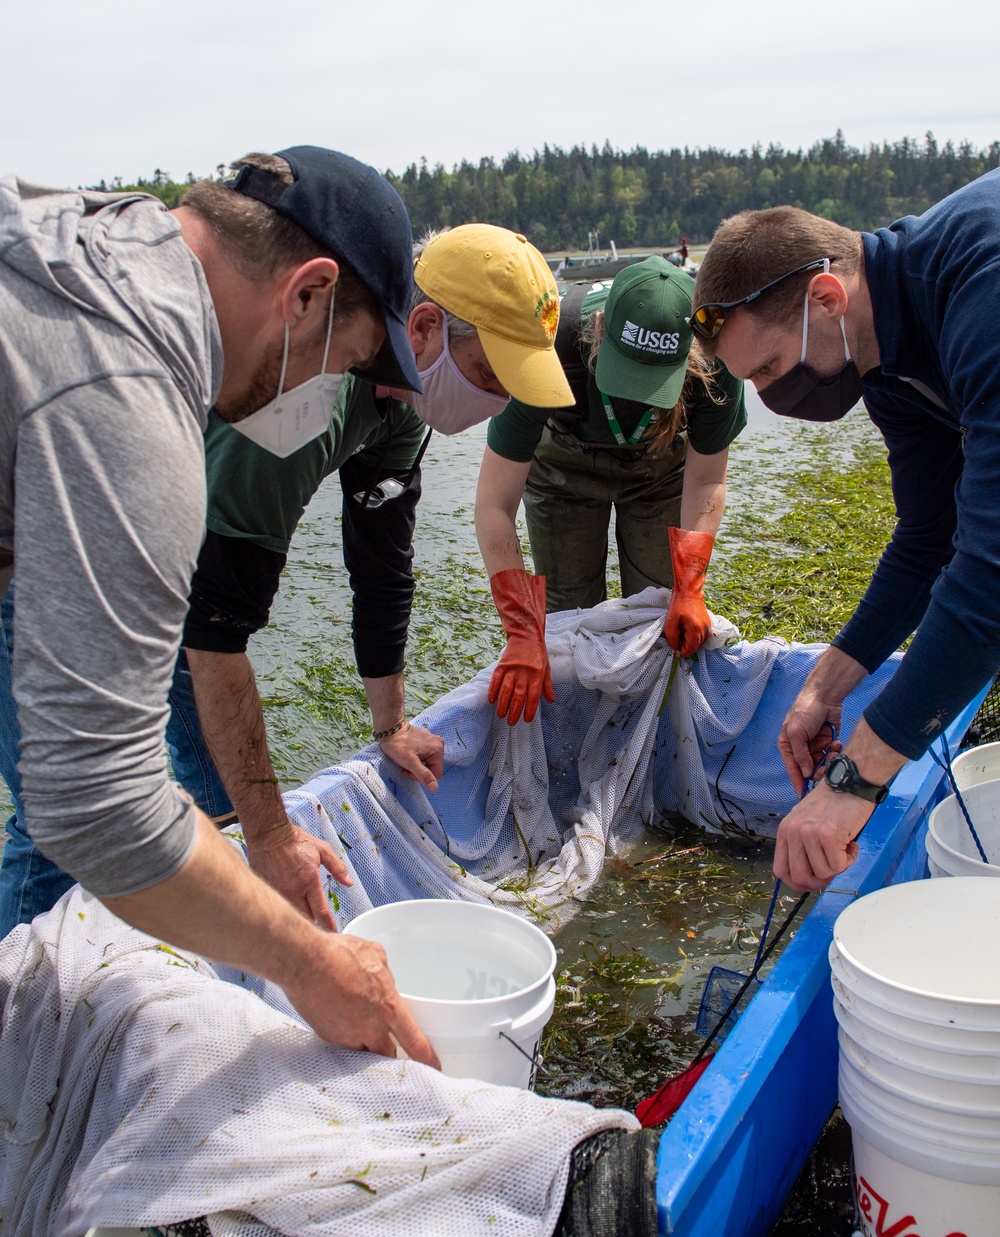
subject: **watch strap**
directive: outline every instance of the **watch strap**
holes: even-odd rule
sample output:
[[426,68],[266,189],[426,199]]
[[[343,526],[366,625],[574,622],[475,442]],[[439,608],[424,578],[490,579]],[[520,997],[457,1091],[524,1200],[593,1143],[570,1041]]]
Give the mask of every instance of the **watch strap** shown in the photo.
[[[877,805],[884,801],[888,794],[888,786],[870,782],[863,778],[851,758],[842,753],[838,753],[828,761],[824,776],[824,780],[831,789],[838,793],[849,793]],[[838,776],[836,780],[831,780],[831,772],[839,768],[846,768],[847,777]]]

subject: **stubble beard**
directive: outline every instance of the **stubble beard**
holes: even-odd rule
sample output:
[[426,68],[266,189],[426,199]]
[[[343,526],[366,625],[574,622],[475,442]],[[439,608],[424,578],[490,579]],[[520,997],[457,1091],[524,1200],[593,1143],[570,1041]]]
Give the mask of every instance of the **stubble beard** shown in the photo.
[[[248,380],[243,390],[223,403],[216,403],[215,412],[226,422],[232,424],[243,420],[259,410],[278,396],[284,349],[283,341],[275,343],[272,349],[264,355]],[[305,353],[319,352],[316,358],[316,372],[319,373],[322,351],[326,337],[326,324],[325,319],[309,336],[295,345]]]
[[250,376],[243,390],[223,402],[216,402],[215,410],[221,419],[231,424],[244,420],[277,397],[281,373],[283,349],[282,344],[276,344],[260,361]]

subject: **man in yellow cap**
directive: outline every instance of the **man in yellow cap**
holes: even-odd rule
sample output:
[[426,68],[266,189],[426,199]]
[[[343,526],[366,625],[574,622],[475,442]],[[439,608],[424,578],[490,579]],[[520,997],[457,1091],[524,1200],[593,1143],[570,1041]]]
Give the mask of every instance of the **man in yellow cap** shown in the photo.
[[[419,319],[434,324],[426,340],[411,316],[411,343],[417,356],[424,393],[415,400],[414,407],[429,425],[452,434],[502,411],[509,396],[517,398],[517,390],[533,391],[543,407],[556,407],[573,396],[554,348],[558,325],[560,296],[551,273],[540,253],[522,235],[488,224],[471,224],[427,236],[417,253],[414,273],[417,289],[415,311],[459,305],[461,311],[449,312],[442,332],[438,314]],[[469,381],[492,394],[488,403],[469,386]],[[465,380],[464,399],[458,396],[456,373]],[[418,340],[425,349],[417,352]]]
[[265,626],[295,528],[314,493],[329,474],[339,472],[343,495],[343,552],[353,592],[352,643],[371,711],[373,736],[406,774],[433,792],[443,771],[443,740],[405,720],[403,664],[413,591],[412,542],[420,490],[420,460],[432,427],[450,434],[502,411],[511,395],[537,406],[564,406],[573,399],[554,350],[560,296],[543,256],[524,237],[493,225],[469,224],[434,235],[416,247],[415,292],[405,327],[424,391],[420,395],[347,374],[326,432],[282,458],[211,413],[205,439],[208,486],[207,533],[192,586],[189,612],[171,693],[167,736],[177,778],[218,824],[239,818],[253,869],[311,919],[329,928],[334,926],[319,870],[336,862],[327,844],[292,825],[285,812],[269,753],[262,706],[246,649],[250,635]]

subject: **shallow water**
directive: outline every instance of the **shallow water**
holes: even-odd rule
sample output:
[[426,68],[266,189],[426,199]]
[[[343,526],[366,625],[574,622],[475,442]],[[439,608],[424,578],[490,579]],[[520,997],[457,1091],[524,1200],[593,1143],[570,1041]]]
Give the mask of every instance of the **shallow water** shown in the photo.
[[[603,877],[578,915],[556,935],[560,977],[557,1010],[544,1043],[547,1074],[538,1079],[539,1091],[630,1108],[690,1061],[702,1042],[693,1027],[706,976],[715,963],[746,973],[752,964],[773,887],[770,844],[713,837],[683,822],[664,822],[626,853],[609,860]],[[271,627],[254,640],[253,655],[268,702],[268,717],[281,776],[293,784],[367,742],[367,712],[357,688],[350,647],[350,596],[340,556],[340,486],[332,478],[316,496],[296,536]],[[425,460],[416,541],[417,598],[408,654],[408,702],[413,713],[494,659],[502,648],[502,633],[490,601],[473,528],[475,485],[485,439],[485,426],[453,439],[434,435]],[[831,464],[850,460],[854,443],[874,433],[861,409],[837,426],[817,426],[775,418],[748,389],[749,426],[731,450],[728,505],[715,555],[720,559],[753,543],[755,528],[782,515],[795,501],[795,477],[822,445]],[[778,1231],[785,1237],[851,1233],[842,1133],[811,1163]],[[612,536],[609,581],[617,578]],[[775,925],[794,899],[780,902]],[[317,689],[330,703],[317,704]]]
[[[609,861],[603,878],[578,916],[558,933],[560,983],[557,1010],[545,1044],[547,1075],[538,1081],[542,1091],[630,1107],[690,1061],[702,1041],[692,1030],[707,973],[716,963],[744,973],[751,967],[773,887],[770,845],[713,837],[690,825],[665,823],[624,854]],[[350,595],[340,555],[340,485],[332,478],[315,497],[297,533],[271,626],[253,641],[252,654],[267,701],[272,744],[282,778],[291,785],[367,742],[367,712],[357,686],[350,645]],[[492,660],[502,648],[502,632],[491,606],[473,527],[475,485],[485,439],[483,425],[457,438],[434,437],[425,459],[416,541],[418,592],[408,654],[407,681],[411,714]],[[850,458],[854,442],[873,432],[861,409],[836,426],[817,426],[775,418],[749,389],[749,426],[731,450],[728,506],[716,552],[720,559],[753,543],[754,528],[783,514],[795,500],[794,478],[821,444],[833,464]],[[780,903],[776,924],[793,899]],[[616,577],[613,537],[610,577]]]

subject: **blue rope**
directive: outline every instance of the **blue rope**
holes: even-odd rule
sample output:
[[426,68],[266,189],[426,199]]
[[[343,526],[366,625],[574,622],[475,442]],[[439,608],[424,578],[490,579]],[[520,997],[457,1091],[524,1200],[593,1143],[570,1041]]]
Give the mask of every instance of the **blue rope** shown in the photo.
[[944,771],[968,826],[983,862],[989,864],[989,860],[978,835],[969,813],[963,797],[953,775],[951,758],[946,735],[942,733],[941,740],[944,757],[943,762],[931,748],[930,753],[932,758]]
[[781,880],[776,880],[769,908],[761,935],[760,942],[752,970],[756,971],[759,965],[766,941],[773,914],[778,900],[781,884]]
[[[762,932],[758,949],[752,970],[756,971],[760,963],[781,887],[781,880],[776,880],[774,889]],[[805,780],[800,802],[813,787],[815,776],[826,760],[829,752],[829,747],[822,749],[820,757],[814,766],[809,778]],[[830,746],[837,739],[836,727],[829,723],[832,732]]]

